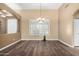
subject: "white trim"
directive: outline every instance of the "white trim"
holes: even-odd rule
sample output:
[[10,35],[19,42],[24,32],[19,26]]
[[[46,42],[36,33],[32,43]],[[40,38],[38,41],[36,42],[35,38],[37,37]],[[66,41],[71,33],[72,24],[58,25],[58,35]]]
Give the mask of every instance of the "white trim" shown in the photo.
[[[43,40],[41,39],[22,39],[20,40],[19,40],[8,45],[0,49],[0,51],[1,51],[17,43],[21,41],[22,40]],[[73,48],[75,47],[61,40],[55,39],[47,39],[50,40],[57,40],[66,45]]]
[[[20,39],[23,40],[44,40],[42,39]],[[49,40],[59,40],[57,39],[46,39]]]
[[41,39],[20,39],[23,40],[43,40]]
[[59,40],[60,42],[70,47],[74,48],[75,47],[61,40]]
[[18,40],[18,41],[12,43],[2,48],[0,48],[0,52],[1,51],[17,43],[21,41],[22,40]]
[[59,40],[57,39],[46,39],[49,40]]

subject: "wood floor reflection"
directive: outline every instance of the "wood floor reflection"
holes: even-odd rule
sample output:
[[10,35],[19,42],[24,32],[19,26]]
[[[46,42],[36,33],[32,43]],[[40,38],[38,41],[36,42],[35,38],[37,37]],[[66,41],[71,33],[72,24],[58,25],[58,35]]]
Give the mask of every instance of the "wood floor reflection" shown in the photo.
[[49,41],[43,42],[45,41],[38,41],[40,40],[36,41],[33,41],[29,40],[31,41],[22,41],[6,49],[2,51],[0,51],[0,55],[3,56],[75,56],[79,55],[79,49],[75,48],[71,48],[63,44],[58,41]]

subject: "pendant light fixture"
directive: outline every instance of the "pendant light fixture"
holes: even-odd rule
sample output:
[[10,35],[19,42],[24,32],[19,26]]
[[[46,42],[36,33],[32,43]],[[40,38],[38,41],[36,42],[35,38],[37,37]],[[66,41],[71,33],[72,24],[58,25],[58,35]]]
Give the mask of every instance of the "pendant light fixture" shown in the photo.
[[43,23],[45,20],[46,19],[42,17],[42,4],[40,2],[40,16],[41,17],[37,18],[38,23]]

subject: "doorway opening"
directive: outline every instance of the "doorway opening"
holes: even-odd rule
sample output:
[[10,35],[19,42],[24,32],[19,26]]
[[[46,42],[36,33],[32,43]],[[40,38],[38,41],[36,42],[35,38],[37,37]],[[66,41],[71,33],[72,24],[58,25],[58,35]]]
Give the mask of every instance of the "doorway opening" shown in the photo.
[[74,30],[74,47],[79,47],[79,10],[77,10],[74,15],[74,21],[73,19],[74,23],[73,21],[74,24],[74,28],[73,26]]

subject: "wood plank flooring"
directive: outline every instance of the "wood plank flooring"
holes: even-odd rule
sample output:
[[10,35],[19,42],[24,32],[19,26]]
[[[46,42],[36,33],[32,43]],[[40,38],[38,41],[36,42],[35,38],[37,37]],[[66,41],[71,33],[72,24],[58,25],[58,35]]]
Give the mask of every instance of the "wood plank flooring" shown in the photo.
[[58,41],[49,41],[43,42],[45,41],[41,41],[37,40],[39,41],[22,41],[6,49],[2,51],[0,51],[0,56],[78,56],[79,54],[79,49],[75,48],[71,48],[63,44]]

